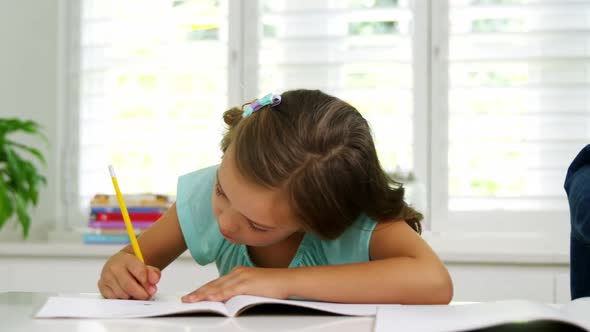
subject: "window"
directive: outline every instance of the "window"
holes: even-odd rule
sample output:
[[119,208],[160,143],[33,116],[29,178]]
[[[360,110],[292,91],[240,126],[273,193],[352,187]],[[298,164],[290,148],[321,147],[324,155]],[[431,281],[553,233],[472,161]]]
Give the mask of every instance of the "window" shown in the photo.
[[176,179],[181,174],[218,162],[221,153],[215,141],[220,140],[223,127],[220,114],[227,106],[228,46],[228,1],[218,0],[184,1],[124,1],[85,0],[81,5],[80,140],[80,196],[82,205],[87,205],[91,196],[98,192],[113,192],[106,166],[111,163],[115,164],[122,188],[127,193],[153,192],[175,194]]
[[319,89],[347,101],[359,109],[371,125],[381,161],[384,167],[390,171],[413,169],[413,121],[412,16],[408,1],[385,0],[365,1],[358,0],[336,1],[309,1],[265,0],[262,4],[260,24],[261,39],[258,64],[259,94],[304,87],[312,89]]
[[296,0],[165,0],[148,2],[84,0],[81,5],[80,80],[80,198],[83,206],[95,192],[111,192],[106,164],[115,163],[124,192],[163,192],[174,194],[177,175],[220,161],[218,143],[223,129],[221,114],[228,107],[267,93],[302,87],[323,90],[355,105],[371,123],[381,162],[388,171],[418,180],[407,184],[411,202],[428,215],[427,226],[436,231],[542,231],[566,230],[568,214],[563,182],[569,162],[590,137],[590,68],[589,1],[521,0]]
[[341,98],[355,106],[370,123],[379,157],[383,167],[398,180],[406,183],[406,198],[421,211],[425,209],[423,191],[419,191],[419,184],[411,180],[415,177],[414,132],[414,49],[413,14],[412,1],[386,0],[305,1],[265,0],[261,1],[259,30],[260,40],[257,75],[259,79],[258,94],[263,95],[271,91],[281,91],[300,88],[318,89]]
[[[228,7],[230,2],[209,0],[152,2],[138,11],[139,2],[120,3],[86,0],[82,4],[81,37],[80,194],[83,207],[95,192],[111,192],[106,166],[113,161],[125,192],[163,192],[174,194],[177,175],[220,161],[218,145],[223,127],[221,117],[228,104],[238,104],[257,95],[303,87],[322,90],[340,97],[358,107],[371,123],[380,157],[388,171],[409,171],[413,168],[412,143],[412,61],[411,12],[408,1],[383,0],[375,1],[262,1],[234,2],[234,7]],[[231,69],[228,63],[248,69],[247,57],[256,57],[254,75],[240,75],[240,69]],[[396,131],[391,130],[390,123],[395,123]],[[255,10],[257,16],[245,15]],[[234,36],[243,41],[232,42]],[[252,23],[252,16],[260,19]]]
[[560,223],[567,224],[568,210],[563,184],[567,167],[578,151],[588,142],[590,125],[589,117],[590,51],[586,46],[590,40],[589,29],[590,1],[512,0],[452,0],[449,5],[448,48],[448,150],[447,205],[434,214],[448,218],[439,220],[460,228],[520,230],[565,228]]

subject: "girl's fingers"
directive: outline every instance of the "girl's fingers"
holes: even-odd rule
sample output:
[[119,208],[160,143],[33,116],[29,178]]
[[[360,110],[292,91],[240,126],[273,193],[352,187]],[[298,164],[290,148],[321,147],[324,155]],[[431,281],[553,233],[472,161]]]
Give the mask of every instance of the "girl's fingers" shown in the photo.
[[130,298],[146,300],[150,297],[147,292],[137,281],[131,271],[128,271],[125,267],[104,275],[103,276],[103,283],[109,286],[118,299],[128,299]]
[[215,285],[217,287],[212,287],[206,290],[207,291],[201,295],[207,300],[214,301],[223,301],[227,300],[233,296],[238,295],[237,291],[237,287],[240,282],[238,278],[232,278],[230,277]]
[[119,299],[129,299],[129,294],[124,291],[115,280],[114,282],[107,283],[107,287],[111,289],[114,295],[114,297],[112,298]]
[[130,273],[136,282],[134,283],[130,281],[128,285],[123,285],[125,290],[131,293],[132,297],[136,299],[148,299],[152,296],[157,292],[157,287],[156,285],[159,280],[159,270],[156,268],[151,266],[147,266],[143,264],[131,264],[129,268]]
[[140,284],[144,285],[148,284],[148,267],[142,263],[138,260],[135,260],[127,264],[127,269],[130,273]]
[[148,282],[152,284],[152,285],[156,285],[159,281],[161,277],[161,272],[158,268],[151,266],[147,266],[148,270]]
[[114,274],[104,274],[99,281],[99,287],[102,293],[105,298],[114,299],[119,299],[124,297],[124,293],[118,285]]
[[150,269],[136,257],[127,253],[121,252],[112,257],[105,265],[101,273],[101,277],[97,285],[104,297],[111,298],[128,299],[130,298],[146,300],[156,293],[156,284],[159,280],[160,271],[153,267]]
[[[129,274],[123,278],[119,282],[120,288],[127,294],[131,297],[135,299],[142,300],[148,300],[151,296],[145,288],[140,284],[138,282],[131,274]],[[154,286],[148,286],[148,289],[152,287]]]
[[194,302],[206,300],[211,301],[224,301],[235,295],[237,295],[233,289],[238,282],[236,278],[231,277],[229,274],[220,278],[214,280],[204,285],[198,289],[182,297],[182,302]]
[[110,287],[102,281],[102,279],[98,281],[98,286],[101,294],[104,298],[108,299],[112,299],[116,298],[116,296]]
[[103,296],[108,299],[116,299],[118,298],[114,291],[107,285],[104,285],[105,288],[104,289]]
[[189,302],[187,303],[201,301],[205,299],[203,295],[206,294],[208,289],[214,287],[215,287],[216,282],[217,284],[221,278],[219,278],[209,282],[197,289],[181,298],[182,302]]

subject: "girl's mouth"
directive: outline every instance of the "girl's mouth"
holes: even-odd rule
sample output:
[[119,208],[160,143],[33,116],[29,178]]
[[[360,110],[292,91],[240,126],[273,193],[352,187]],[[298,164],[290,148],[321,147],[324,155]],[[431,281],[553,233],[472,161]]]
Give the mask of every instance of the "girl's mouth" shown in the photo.
[[223,237],[224,237],[229,240],[233,240],[233,238],[225,233],[220,231]]

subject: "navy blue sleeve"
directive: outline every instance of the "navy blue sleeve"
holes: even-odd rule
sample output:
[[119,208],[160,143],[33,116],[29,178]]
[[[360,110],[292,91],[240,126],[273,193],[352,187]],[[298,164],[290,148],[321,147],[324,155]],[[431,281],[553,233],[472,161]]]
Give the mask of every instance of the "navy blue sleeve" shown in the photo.
[[590,145],[587,145],[577,156],[568,169],[564,186],[568,197],[568,201],[570,209],[570,221],[571,225],[570,242],[570,283],[572,299],[590,296]]

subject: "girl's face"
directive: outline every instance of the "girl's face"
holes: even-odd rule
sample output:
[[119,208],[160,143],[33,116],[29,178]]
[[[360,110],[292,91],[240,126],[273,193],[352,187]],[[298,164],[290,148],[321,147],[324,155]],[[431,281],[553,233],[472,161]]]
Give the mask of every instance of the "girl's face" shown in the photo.
[[251,246],[268,246],[284,240],[300,229],[282,192],[277,189],[271,189],[252,183],[239,174],[234,162],[231,145],[226,151],[217,173],[217,178],[213,189],[212,200],[213,212],[217,220],[220,232],[228,241],[238,244],[245,244]]

